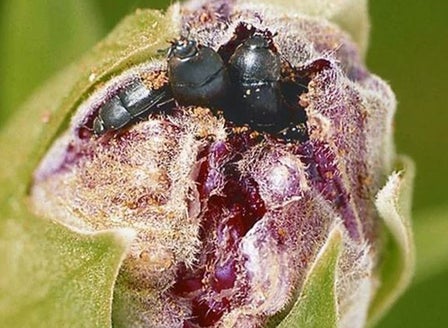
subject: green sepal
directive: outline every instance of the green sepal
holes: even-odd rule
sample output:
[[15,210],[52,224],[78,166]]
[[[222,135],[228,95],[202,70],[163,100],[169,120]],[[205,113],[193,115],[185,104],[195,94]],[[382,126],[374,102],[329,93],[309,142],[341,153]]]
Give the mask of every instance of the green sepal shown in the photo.
[[10,210],[3,208],[0,224],[0,301],[0,320],[2,327],[16,328],[31,327],[110,327],[113,290],[120,266],[134,237],[134,231],[124,229],[87,235],[71,231],[61,226],[38,218],[28,212],[20,202],[12,200]]
[[167,40],[173,39],[175,28],[170,16],[151,10],[139,10],[134,14],[124,19],[107,38],[100,43],[77,63],[72,65],[49,81],[20,108],[0,133],[0,255],[0,321],[4,327],[110,327],[111,321],[112,293],[118,271],[134,233],[129,230],[107,231],[89,235],[76,232],[31,214],[27,200],[33,174],[40,160],[56,138],[66,129],[72,114],[81,103],[105,81],[129,67],[160,55],[156,52],[167,47]]
[[335,227],[330,233],[325,244],[319,252],[310,269],[305,279],[299,296],[288,315],[282,321],[277,327],[281,328],[336,328],[338,323],[338,317],[336,287],[338,260],[340,256],[343,245],[343,235],[339,227]]
[[381,251],[380,257],[379,278],[380,286],[370,306],[369,311],[368,322],[369,326],[373,326],[392,305],[403,292],[411,281],[414,272],[415,260],[415,254],[413,237],[410,220],[411,216],[411,206],[413,182],[415,170],[412,161],[408,158],[403,156],[398,158],[395,167],[396,171],[390,175],[386,184],[378,193],[375,204],[378,212],[384,223],[384,244]]

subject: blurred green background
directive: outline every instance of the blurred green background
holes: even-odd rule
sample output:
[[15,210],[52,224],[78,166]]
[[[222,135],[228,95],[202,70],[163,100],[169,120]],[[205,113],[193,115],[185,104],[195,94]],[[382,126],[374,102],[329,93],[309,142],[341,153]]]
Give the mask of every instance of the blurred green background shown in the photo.
[[[426,233],[420,240],[417,234],[421,267],[428,267],[433,274],[419,275],[411,288],[380,324],[379,327],[448,327],[448,267],[444,265],[448,260],[447,246],[448,240],[448,223],[444,221],[438,222],[438,228],[428,228],[435,218],[447,218],[448,205],[446,187],[448,183],[448,110],[447,106],[448,48],[448,1],[440,0],[425,1],[385,0],[373,0],[370,4],[372,27],[367,63],[371,70],[389,82],[396,93],[399,104],[395,125],[397,149],[401,153],[409,154],[417,163],[417,172],[414,205],[416,227]],[[140,7],[166,8],[171,1],[149,1],[63,0],[0,0],[0,127],[17,107],[44,79],[73,61],[105,35],[124,15]],[[426,262],[433,248],[438,250],[438,259]],[[433,234],[440,237],[431,240]]]

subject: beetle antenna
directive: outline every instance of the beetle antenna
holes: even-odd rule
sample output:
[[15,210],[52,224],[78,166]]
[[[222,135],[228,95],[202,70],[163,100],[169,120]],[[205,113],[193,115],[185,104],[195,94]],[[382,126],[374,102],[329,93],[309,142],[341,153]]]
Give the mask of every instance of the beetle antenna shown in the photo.
[[171,46],[169,47],[168,47],[160,49],[157,50],[157,53],[161,55],[162,54],[169,54],[170,50],[171,50]]
[[191,32],[191,27],[190,23],[187,23],[185,29],[186,27],[187,35],[185,36],[185,40],[186,39],[188,40],[190,36]]

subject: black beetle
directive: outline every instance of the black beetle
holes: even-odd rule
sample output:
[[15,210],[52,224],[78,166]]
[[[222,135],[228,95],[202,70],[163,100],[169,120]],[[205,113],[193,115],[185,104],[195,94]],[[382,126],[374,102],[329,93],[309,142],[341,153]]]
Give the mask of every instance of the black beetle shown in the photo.
[[155,107],[164,99],[168,97],[167,88],[151,89],[145,86],[141,80],[137,79],[125,87],[109,100],[100,108],[97,116],[93,122],[93,130],[96,135],[101,135],[108,131],[118,130],[137,118],[147,113]]
[[219,106],[227,93],[229,85],[229,80],[227,71],[224,63],[222,59],[216,51],[209,47],[203,46],[198,46],[197,42],[193,40],[185,38],[181,39],[173,43],[168,54],[168,77],[170,86],[175,100],[181,104],[186,105],[195,105],[213,107]]
[[280,85],[281,73],[281,62],[280,55],[272,50],[267,39],[261,35],[254,35],[249,38],[239,45],[229,60],[229,70],[232,86],[235,91],[239,106],[232,106],[233,111],[229,113],[229,117],[233,120],[239,123],[247,123],[256,130],[265,131],[275,133],[289,124],[287,111],[283,105],[283,102]]

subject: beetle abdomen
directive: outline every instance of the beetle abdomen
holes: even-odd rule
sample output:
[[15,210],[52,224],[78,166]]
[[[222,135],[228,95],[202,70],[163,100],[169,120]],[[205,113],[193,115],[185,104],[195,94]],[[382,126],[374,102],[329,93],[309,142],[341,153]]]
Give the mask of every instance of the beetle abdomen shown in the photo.
[[133,118],[145,113],[149,109],[158,103],[166,94],[165,90],[163,88],[157,89],[151,89],[147,87],[141,82],[137,80],[130,85],[126,88],[122,90],[119,94],[120,99],[123,105],[132,116]]
[[136,80],[121,90],[116,95],[106,102],[99,110],[98,114],[93,123],[93,129],[96,135],[101,135],[108,131],[120,129],[129,123],[134,119],[147,113],[163,99],[169,95],[167,95],[166,86],[159,89],[154,89],[148,88],[141,80]]

